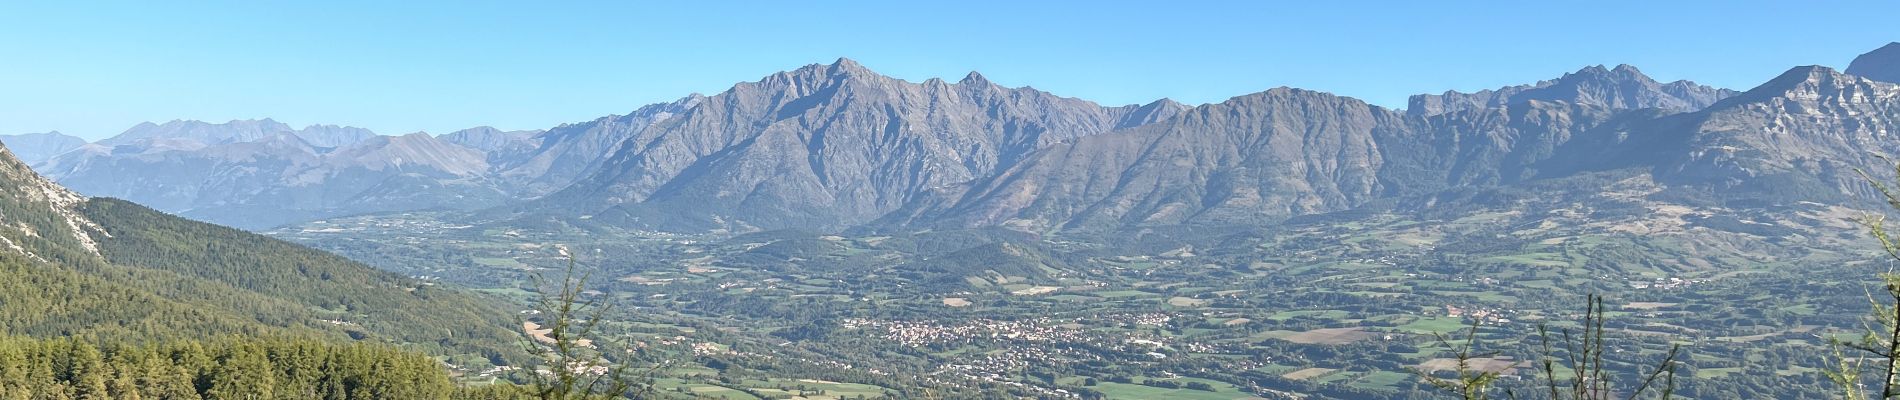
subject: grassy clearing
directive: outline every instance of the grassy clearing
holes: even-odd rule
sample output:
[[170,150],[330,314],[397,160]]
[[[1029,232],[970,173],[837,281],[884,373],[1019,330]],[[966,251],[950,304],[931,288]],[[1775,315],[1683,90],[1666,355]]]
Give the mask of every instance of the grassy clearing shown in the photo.
[[481,292],[498,295],[514,300],[523,302],[536,298],[536,293],[518,288],[481,288],[475,290]]
[[1649,302],[1632,302],[1625,305],[1623,308],[1645,310],[1652,310],[1674,306],[1679,303]]
[[1099,297],[1071,294],[1058,294],[1045,297],[1046,299],[1058,301],[1071,302],[1088,302],[1098,301],[1103,300]]
[[1525,254],[1502,256],[1496,256],[1479,259],[1478,261],[1505,264],[1510,264],[1537,267],[1570,267],[1572,263],[1570,260],[1561,254],[1553,253],[1529,253]]
[[1099,391],[1111,399],[1171,399],[1194,400],[1224,400],[1245,399],[1253,397],[1226,383],[1202,379],[1188,378],[1170,379],[1183,384],[1190,382],[1202,382],[1213,386],[1216,390],[1211,392],[1207,391],[1187,389],[1170,389],[1134,384],[1125,384],[1109,382],[1102,382],[1093,388]]
[[[1517,360],[1509,357],[1496,357],[1492,358],[1480,358],[1468,360],[1468,364],[1471,369],[1482,371],[1501,371],[1508,375],[1514,375],[1516,368],[1527,367],[1530,362]],[[1426,371],[1445,371],[1456,370],[1458,366],[1458,360],[1447,358],[1435,358],[1422,363],[1417,368]]]
[[1333,373],[1337,369],[1327,368],[1316,368],[1303,369],[1282,375],[1283,378],[1294,380],[1306,380],[1321,377]]
[[472,261],[481,265],[493,267],[515,269],[525,267],[525,265],[512,258],[482,257],[471,257]]
[[1294,366],[1275,364],[1268,364],[1257,368],[1255,370],[1265,373],[1282,375],[1302,369]]
[[1167,304],[1178,307],[1197,307],[1205,305],[1211,301],[1186,297],[1172,297],[1166,301]]
[[1396,389],[1400,383],[1412,379],[1416,379],[1413,374],[1403,372],[1387,371],[1375,371],[1366,374],[1348,384],[1351,386],[1369,389]]
[[1159,296],[1157,294],[1136,290],[1119,290],[1117,291],[1107,291],[1093,292],[1094,295],[1107,298],[1116,299],[1138,297],[1146,297]]
[[1276,313],[1266,318],[1275,321],[1282,321],[1296,317],[1309,316],[1324,319],[1336,320],[1345,318],[1350,314],[1346,312],[1338,310],[1298,310],[1294,311],[1285,311]]
[[1396,329],[1403,331],[1423,333],[1448,333],[1460,330],[1466,328],[1467,324],[1461,318],[1441,317],[1426,317],[1398,326]]
[[1316,329],[1289,335],[1280,339],[1295,343],[1304,344],[1344,344],[1373,338],[1377,335],[1366,331],[1356,328],[1334,328]]

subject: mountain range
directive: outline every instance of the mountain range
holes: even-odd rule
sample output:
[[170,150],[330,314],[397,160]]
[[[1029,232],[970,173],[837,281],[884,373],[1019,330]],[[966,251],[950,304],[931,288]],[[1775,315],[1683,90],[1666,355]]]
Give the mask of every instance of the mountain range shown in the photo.
[[[487,166],[483,152],[423,134],[380,136],[358,128],[315,126],[297,131],[270,120],[210,124],[193,121],[176,121],[160,125],[140,125],[120,135],[78,148],[35,164],[35,169],[86,195],[122,198],[192,218],[247,228],[267,227],[286,222],[331,215],[422,208],[494,205],[506,196],[484,179]],[[414,196],[427,196],[418,204]]]
[[410,210],[460,210],[470,220],[688,232],[742,232],[791,228],[897,230],[1000,226],[1027,231],[1120,229],[1169,224],[1258,224],[1370,206],[1429,209],[1486,188],[1555,181],[1612,171],[1639,174],[1660,184],[1655,196],[1701,206],[1764,206],[1799,201],[1847,202],[1868,190],[1852,168],[1879,164],[1874,152],[1891,152],[1900,74],[1900,43],[1860,56],[1844,71],[1800,66],[1743,93],[1684,81],[1658,82],[1629,65],[1587,67],[1546,81],[1467,93],[1414,95],[1402,111],[1322,92],[1282,87],[1196,107],[1164,99],[1142,104],[1107,106],[1024,87],[1005,88],[974,72],[957,81],[910,82],[878,74],[849,59],[782,72],[708,96],[694,95],[617,115],[535,131],[504,131],[483,127],[442,135],[381,136],[356,128],[317,125],[297,130],[271,120],[142,124],[112,138],[79,146],[41,136],[0,138],[33,151],[34,168],[83,194],[124,198],[192,218],[254,229],[341,215]]

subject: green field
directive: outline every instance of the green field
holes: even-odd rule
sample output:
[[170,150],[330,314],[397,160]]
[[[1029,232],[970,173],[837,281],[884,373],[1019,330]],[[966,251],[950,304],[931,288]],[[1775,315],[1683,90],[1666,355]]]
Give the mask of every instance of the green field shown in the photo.
[[1186,389],[1171,389],[1148,386],[1137,384],[1125,384],[1109,382],[1102,382],[1093,388],[1103,393],[1110,399],[1171,399],[1194,400],[1229,400],[1250,398],[1254,396],[1241,392],[1231,385],[1221,382],[1190,378],[1170,379],[1182,383],[1194,381],[1208,383],[1217,390],[1212,392],[1207,391]]

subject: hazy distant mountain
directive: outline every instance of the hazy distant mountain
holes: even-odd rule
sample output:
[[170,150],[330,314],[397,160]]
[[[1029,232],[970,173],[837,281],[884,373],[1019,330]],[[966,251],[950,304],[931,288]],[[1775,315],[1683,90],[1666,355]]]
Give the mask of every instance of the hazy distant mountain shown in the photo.
[[1900,83],[1900,42],[1893,42],[1873,51],[1859,56],[1852,61],[1845,71],[1847,74],[1859,76],[1874,80],[1895,83]]
[[480,150],[456,144],[424,133],[419,132],[400,136],[381,136],[336,150],[325,157],[326,165],[338,168],[360,168],[373,171],[402,170],[419,173],[438,174],[444,177],[467,177],[478,176],[486,172],[488,168],[484,155]]
[[332,125],[311,125],[295,132],[295,135],[313,146],[328,148],[341,147],[379,136],[375,132],[362,128]]
[[330,125],[313,125],[300,130],[267,118],[259,120],[235,120],[223,123],[213,123],[191,120],[174,120],[163,124],[141,123],[113,137],[101,140],[95,143],[104,146],[138,145],[143,142],[164,141],[175,142],[195,142],[204,145],[216,145],[255,141],[278,135],[291,134],[316,147],[338,147],[377,136],[374,132],[361,128]]
[[832,65],[813,65],[746,83],[702,100],[689,98],[690,106],[629,136],[594,172],[525,209],[538,210],[558,209],[599,219],[600,223],[687,230],[722,229],[743,230],[800,227],[837,228],[870,221],[933,189],[983,177],[1014,164],[1038,148],[1115,129],[1165,119],[1185,108],[1168,100],[1147,106],[1108,107],[1025,88],[1002,88],[973,73],[956,83],[935,79],[916,84],[877,74],[843,58]]
[[536,130],[510,131],[503,131],[489,126],[481,126],[452,132],[439,137],[443,140],[492,154],[518,154],[533,150],[540,145],[537,136],[544,131]]
[[[198,128],[138,134],[137,139],[112,147],[93,143],[41,163],[37,168],[42,173],[84,194],[122,198],[188,217],[244,228],[262,228],[327,216],[384,211],[442,208],[480,208],[503,204],[513,198],[482,177],[489,172],[486,153],[423,134],[394,137],[373,135],[336,148],[316,146],[303,137],[306,131],[270,130],[278,134],[246,140],[251,129],[228,129],[233,125],[247,127],[259,124],[176,124]],[[316,128],[331,143],[359,135],[352,128]],[[202,128],[223,125],[225,129]]]
[[217,181],[226,185],[251,186],[237,192],[261,192],[268,181],[275,180],[273,171],[313,162],[317,156],[315,148],[292,135],[281,133],[258,141],[211,146],[190,139],[174,140],[154,137],[141,139],[139,144],[113,147],[94,143],[61,155],[34,166],[40,173],[80,192],[92,196],[117,197],[175,213],[188,210],[200,199],[207,183]]
[[696,98],[644,108],[627,117],[609,117],[587,123],[563,126],[554,131],[503,131],[488,127],[471,128],[436,137],[421,133],[394,137],[381,136],[362,128],[318,124],[298,130],[269,119],[208,123],[195,120],[140,124],[113,138],[74,147],[37,163],[40,172],[89,195],[118,197],[193,218],[247,228],[260,228],[330,216],[373,212],[431,209],[476,209],[501,205],[555,191],[593,168],[634,131],[697,102]]
[[277,135],[295,133],[295,129],[270,119],[260,120],[235,120],[219,124],[189,120],[176,120],[160,124],[147,122],[139,124],[118,135],[96,142],[101,145],[110,146],[129,144],[143,140],[161,139],[188,140],[209,145],[251,141]]
[[83,138],[65,135],[53,130],[53,132],[10,135],[0,135],[0,142],[14,151],[16,156],[29,165],[36,164],[52,157],[80,147],[87,143]]
[[1588,67],[1553,80],[1542,81],[1535,84],[1514,86],[1468,93],[1450,91],[1437,95],[1415,95],[1410,98],[1407,112],[1416,116],[1429,116],[1464,110],[1498,108],[1529,101],[1560,101],[1574,104],[1600,106],[1615,109],[1657,108],[1675,112],[1684,112],[1702,109],[1718,100],[1736,94],[1731,90],[1708,87],[1685,81],[1662,83],[1655,81],[1629,65],[1619,65],[1612,69],[1596,66]]

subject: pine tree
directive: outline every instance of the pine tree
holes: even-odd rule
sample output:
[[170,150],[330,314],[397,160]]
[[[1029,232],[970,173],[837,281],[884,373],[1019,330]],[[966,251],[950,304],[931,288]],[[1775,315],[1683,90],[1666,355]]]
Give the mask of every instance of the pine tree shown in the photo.
[[71,378],[75,398],[81,400],[110,400],[111,396],[107,386],[109,373],[105,368],[102,354],[95,348],[89,344],[77,341],[71,341],[67,356],[70,364]]
[[207,400],[262,400],[273,399],[275,384],[269,361],[260,350],[250,346],[235,346],[228,351],[232,352],[215,368],[211,386],[205,396]]
[[21,343],[9,340],[0,340],[0,400],[31,400],[31,393],[28,386],[28,360]]

